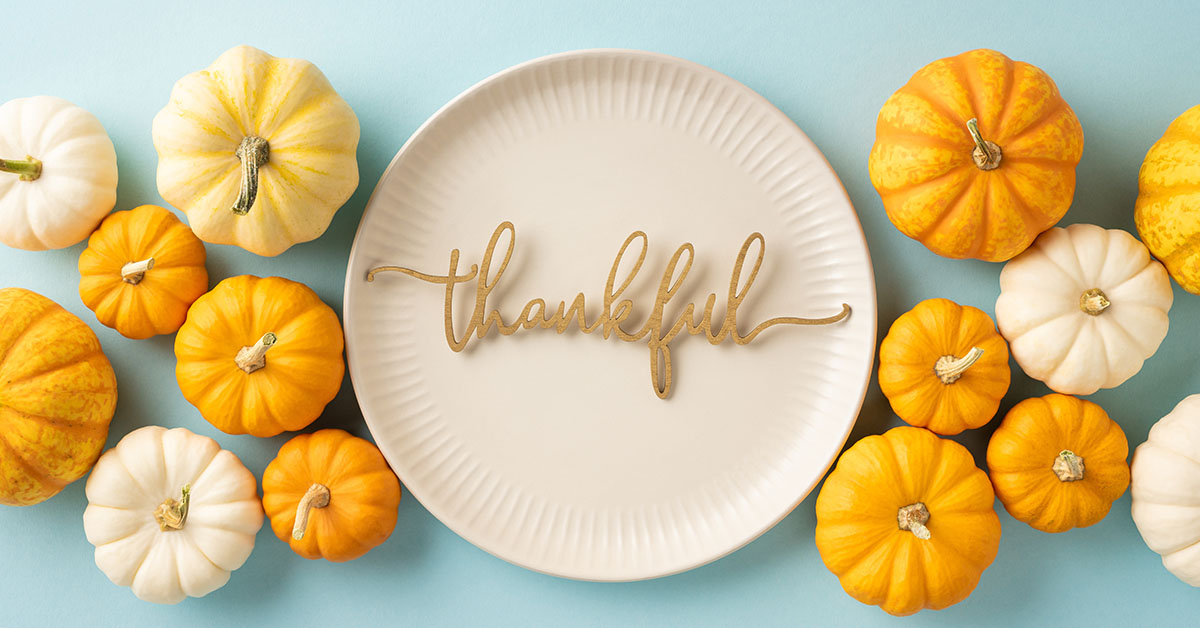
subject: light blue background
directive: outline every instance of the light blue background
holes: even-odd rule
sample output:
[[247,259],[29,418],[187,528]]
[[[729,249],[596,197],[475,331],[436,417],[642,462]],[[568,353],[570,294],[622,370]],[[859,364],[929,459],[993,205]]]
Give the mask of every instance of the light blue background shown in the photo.
[[[208,246],[211,280],[244,273],[277,274],[307,283],[339,311],[347,253],[367,197],[390,159],[416,127],[446,101],[482,78],[513,64],[550,53],[589,47],[643,48],[685,57],[731,75],[767,97],[807,131],[841,176],[863,222],[877,271],[881,328],[923,298],[942,296],[992,312],[1001,265],[941,259],[900,234],[887,220],[865,169],[877,112],[884,100],[924,63],[977,47],[991,47],[1046,69],[1081,119],[1086,138],[1074,204],[1063,223],[1086,222],[1132,230],[1137,171],[1146,151],[1175,116],[1200,101],[1197,36],[1200,13],[1190,2],[1135,9],[1135,3],[945,2],[902,8],[883,3],[791,2],[401,2],[190,2],[178,10],[153,1],[105,7],[57,1],[6,3],[1,20],[0,101],[38,94],[60,95],[96,113],[115,141],[120,165],[119,209],[160,201],[149,125],[178,77],[204,67],[232,45],[247,43],[276,55],[308,58],[321,68],[359,115],[363,132],[358,152],[362,184],[323,237],[270,260],[224,246]],[[252,557],[223,590],[170,608],[144,603],[109,582],[95,566],[80,522],[85,500],[81,480],[44,504],[25,508],[0,507],[0,626],[69,625],[373,625],[712,625],[1050,625],[1197,625],[1200,594],[1166,572],[1132,525],[1127,494],[1097,526],[1053,536],[1038,532],[1000,512],[1004,532],[997,558],[969,599],[953,608],[899,621],[849,598],[820,561],[813,540],[815,492],[773,530],[734,555],[689,573],[645,583],[594,584],[555,579],[512,566],[460,540],[409,497],[401,503],[399,523],[389,542],[352,564],[313,563],[297,557],[264,526]],[[259,475],[287,436],[265,439],[220,434],[182,399],[173,376],[172,336],[132,342],[99,325],[77,296],[79,246],[42,254],[0,249],[0,285],[27,287],[53,298],[96,328],[120,380],[120,398],[108,445],[143,424],[181,426],[218,439]],[[1093,395],[1125,429],[1132,446],[1143,441],[1150,426],[1186,395],[1200,391],[1197,362],[1200,298],[1177,289],[1169,338],[1140,374],[1118,389]],[[337,425],[367,436],[348,381],[313,429]],[[898,423],[874,382],[852,440]],[[1002,409],[1048,390],[1014,370],[1014,384]],[[980,462],[993,425],[960,437]]]

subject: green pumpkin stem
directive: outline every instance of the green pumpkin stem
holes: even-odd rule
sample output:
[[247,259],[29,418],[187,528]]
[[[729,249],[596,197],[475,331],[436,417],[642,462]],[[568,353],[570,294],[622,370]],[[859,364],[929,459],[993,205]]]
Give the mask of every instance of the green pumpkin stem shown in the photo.
[[254,205],[257,197],[260,177],[259,169],[269,161],[269,143],[263,138],[256,136],[247,136],[241,142],[235,152],[242,164],[242,174],[239,195],[231,211],[237,215],[246,215]]
[[43,168],[41,161],[32,157],[27,155],[24,160],[8,160],[0,159],[0,172],[5,172],[19,175],[20,181],[33,181],[37,179],[41,176]]
[[154,510],[154,517],[159,526],[161,531],[182,530],[185,524],[190,504],[190,484],[182,486],[182,496],[180,500],[168,498]]
[[983,138],[978,128],[978,122],[975,117],[967,121],[968,130],[976,146],[972,153],[972,158],[976,166],[982,170],[992,170],[999,167],[1002,157],[1002,151],[998,145]]
[[265,367],[266,363],[265,357],[268,350],[277,343],[278,337],[272,332],[267,332],[253,346],[244,346],[240,349],[235,357],[235,364],[242,370],[248,374]]

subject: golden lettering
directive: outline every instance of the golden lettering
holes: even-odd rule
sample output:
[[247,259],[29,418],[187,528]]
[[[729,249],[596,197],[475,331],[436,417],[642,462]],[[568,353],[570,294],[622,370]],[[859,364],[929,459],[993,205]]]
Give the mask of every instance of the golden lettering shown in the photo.
[[[511,323],[506,323],[498,309],[487,310],[487,301],[507,267],[515,248],[515,227],[507,220],[495,228],[480,264],[471,266],[466,274],[458,275],[460,250],[451,250],[447,275],[431,275],[400,266],[381,266],[369,270],[365,279],[371,283],[380,272],[397,272],[429,283],[445,285],[444,326],[447,343],[454,352],[461,352],[473,336],[482,340],[493,327],[502,335],[511,335],[522,329],[553,329],[560,334],[573,326],[588,335],[599,329],[603,338],[615,337],[628,342],[646,341],[650,350],[650,371],[653,388],[659,398],[667,398],[672,387],[672,360],[669,344],[684,330],[690,335],[702,335],[714,346],[729,338],[739,345],[748,344],[766,329],[776,325],[828,325],[847,319],[852,309],[844,303],[840,313],[824,318],[775,317],[760,323],[743,337],[738,328],[738,310],[750,292],[765,257],[765,240],[760,233],[753,233],[744,241],[732,269],[724,318],[715,332],[712,327],[717,295],[710,293],[697,320],[695,303],[686,304],[677,319],[667,328],[664,320],[665,308],[678,292],[689,274],[695,255],[693,244],[685,243],[677,249],[664,268],[648,320],[635,332],[627,332],[621,325],[634,313],[633,300],[621,298],[641,269],[648,250],[648,238],[644,232],[636,231],[625,240],[612,265],[606,282],[601,314],[589,324],[586,318],[586,299],[582,291],[569,303],[561,300],[552,314],[545,299],[536,298],[529,301]],[[460,339],[456,335],[453,318],[454,287],[472,280],[476,282],[475,300],[471,317]],[[636,261],[618,286],[617,277],[621,263],[634,242],[640,243]],[[493,272],[492,267],[497,246],[506,233],[509,239],[503,257]],[[742,277],[748,254],[756,243],[757,249],[751,269],[742,283]]]

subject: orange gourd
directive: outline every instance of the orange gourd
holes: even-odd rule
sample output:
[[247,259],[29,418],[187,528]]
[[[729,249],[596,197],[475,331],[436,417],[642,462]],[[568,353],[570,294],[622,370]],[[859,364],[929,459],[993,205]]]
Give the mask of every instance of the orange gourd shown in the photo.
[[208,275],[205,267],[206,255],[203,243],[170,211],[154,205],[143,205],[133,209],[109,214],[89,239],[87,247],[80,256],[77,266],[81,275],[79,294],[84,304],[95,313],[100,322],[129,338],[138,339],[176,332],[184,322],[188,308],[208,287]]
[[998,498],[1013,517],[1045,532],[1055,533],[1095,524],[1106,516],[1113,502],[1124,493],[1130,482],[1127,439],[1121,428],[1096,403],[1061,394],[1024,400],[1011,409],[988,443],[987,460],[991,479]]
[[395,527],[401,490],[398,480],[377,448],[369,442],[338,429],[324,429],[311,434],[302,434],[287,442],[263,474],[263,505],[276,536],[289,544],[294,552],[309,559],[324,558],[338,563],[358,558],[387,539]]
[[344,373],[342,330],[336,314],[306,285],[278,277],[261,278],[246,275],[228,278],[194,302],[175,339],[176,379],[185,398],[197,408],[205,419],[226,433],[266,436],[302,429],[315,420],[340,389]]
[[79,318],[44,296],[19,288],[0,289],[0,381],[5,382],[0,392],[0,503],[10,505],[32,505],[46,500],[86,473],[95,463],[105,443],[117,400],[116,376],[94,333]]
[[1188,292],[1200,295],[1200,177],[1200,106],[1194,106],[1186,111],[1170,124],[1162,137],[1149,149],[1139,172],[1139,192],[1135,206],[1135,221],[1139,235],[1154,256],[1162,261],[1171,276]]
[[1082,155],[1083,135],[1080,123],[1048,75],[1035,66],[1012,60],[993,50],[975,50],[928,64],[886,101],[878,117],[875,143],[869,157],[870,178],[882,199],[889,218],[898,229],[940,255],[953,258],[973,258],[994,262],[1008,260],[1027,248],[1039,234],[1058,222],[1071,204],[1075,185],[1075,168]]
[[879,385],[897,415],[911,425],[927,428],[938,434],[951,435],[986,424],[995,414],[1010,384],[1009,354],[1007,344],[988,315],[979,309],[939,298],[923,301],[895,321],[880,347]]
[[982,573],[995,559],[1002,530],[993,506],[993,491],[986,474],[975,466],[973,458],[963,446],[920,428],[898,426],[882,435],[867,436],[844,453],[827,479],[816,501],[816,545],[826,566],[837,576],[846,592],[862,603],[876,605],[892,615],[910,615],[924,608],[941,609],[965,599],[974,589]]

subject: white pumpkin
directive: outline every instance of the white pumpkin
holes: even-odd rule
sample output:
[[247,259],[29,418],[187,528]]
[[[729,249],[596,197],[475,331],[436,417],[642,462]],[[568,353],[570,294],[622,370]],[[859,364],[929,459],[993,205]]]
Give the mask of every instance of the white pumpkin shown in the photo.
[[1150,431],[1147,441],[1136,449],[1131,468],[1132,517],[1146,544],[1155,552],[1161,555],[1163,564],[1169,571],[1187,584],[1200,587],[1200,395],[1192,395],[1183,400],[1174,410],[1155,424]]
[[1145,245],[1123,230],[1107,230],[1095,225],[1077,224],[1044,232],[1029,249],[1007,263],[1000,275],[1001,293],[995,306],[999,331],[1009,342],[1011,353],[1024,372],[1059,393],[1085,395],[1120,385],[1139,371],[1145,360],[1154,354],[1168,331],[1168,313],[1173,301],[1172,287],[1164,266],[1151,258]]
[[230,451],[222,450],[216,441],[181,428],[171,429],[151,425],[131,432],[97,461],[85,488],[89,503],[83,515],[86,537],[95,547],[96,565],[117,585],[130,587],[138,599],[172,605],[188,597],[201,597],[223,586],[249,556],[264,518],[254,475]]
[[118,174],[115,149],[104,128],[94,115],[64,99],[48,96],[13,99],[0,106],[0,241],[9,246],[29,250],[59,249],[73,245],[88,237],[115,205]]
[[157,183],[161,197],[184,211],[195,234],[206,242],[235,245],[263,256],[276,256],[294,244],[315,239],[325,231],[337,210],[351,197],[359,182],[356,152],[361,130],[356,115],[317,67],[305,60],[276,58],[250,46],[238,46],[223,53],[209,68],[183,76],[172,90],[169,103],[153,119],[152,137],[159,156]]

